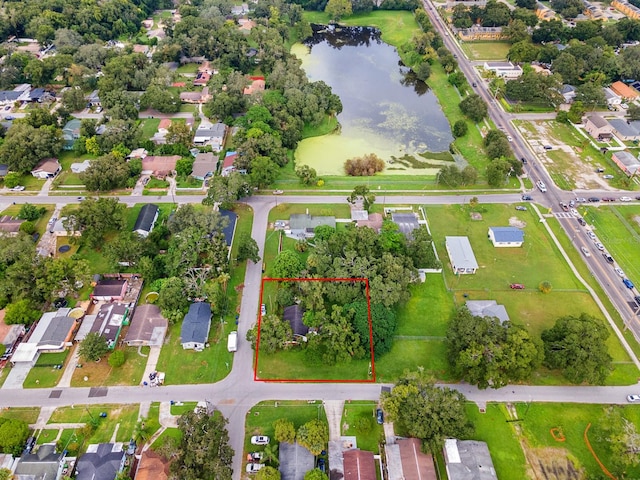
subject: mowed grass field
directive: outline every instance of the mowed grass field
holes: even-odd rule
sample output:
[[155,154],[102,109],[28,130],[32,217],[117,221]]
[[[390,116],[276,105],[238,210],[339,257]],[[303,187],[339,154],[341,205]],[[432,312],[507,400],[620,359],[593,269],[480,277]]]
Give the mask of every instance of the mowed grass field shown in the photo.
[[600,240],[626,274],[627,278],[631,279],[636,284],[640,284],[640,205],[619,206],[607,205],[602,205],[598,207],[586,207],[585,219],[592,227]]
[[471,61],[479,60],[502,60],[506,59],[509,50],[511,46],[510,42],[492,41],[475,41],[461,43],[461,47]]

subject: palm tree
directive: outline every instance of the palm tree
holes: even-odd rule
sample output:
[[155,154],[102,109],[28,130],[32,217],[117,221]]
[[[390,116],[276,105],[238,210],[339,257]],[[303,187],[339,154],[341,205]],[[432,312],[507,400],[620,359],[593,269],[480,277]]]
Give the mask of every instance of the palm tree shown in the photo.
[[262,461],[266,463],[277,465],[279,464],[278,449],[278,444],[274,443],[267,444],[263,452]]
[[225,272],[221,272],[217,278],[217,281],[222,284],[223,288],[226,294],[226,291],[228,282],[230,279],[230,275]]

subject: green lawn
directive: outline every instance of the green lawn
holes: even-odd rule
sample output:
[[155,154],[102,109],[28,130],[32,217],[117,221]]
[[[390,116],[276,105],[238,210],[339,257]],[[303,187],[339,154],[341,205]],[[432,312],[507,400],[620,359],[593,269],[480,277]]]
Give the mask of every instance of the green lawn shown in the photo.
[[449,370],[449,365],[446,359],[446,347],[443,340],[416,339],[409,340],[395,339],[391,351],[375,361],[376,381],[386,383],[393,382],[407,370],[414,370],[418,367],[423,367],[426,373],[441,381],[450,382],[458,380]]
[[[81,363],[83,368],[78,368],[74,371],[71,382],[71,387],[89,387],[107,385],[140,385],[143,379],[142,378],[147,362],[147,357],[139,355],[137,347],[117,347],[125,353],[125,363],[121,366],[117,368],[112,368],[108,363],[108,355],[103,358],[100,362],[87,362]],[[126,331],[122,331],[120,337],[122,339],[126,335]],[[83,380],[86,376],[87,381]]]
[[198,72],[198,69],[200,65],[195,63],[188,63],[179,66],[176,71],[177,73],[181,74],[185,73],[194,74]]
[[4,418],[13,419],[17,419],[22,420],[30,424],[32,424],[36,422],[40,413],[40,408],[36,407],[6,407],[1,409],[0,410],[0,417]]
[[526,478],[526,460],[512,423],[507,423],[508,415],[504,404],[491,403],[487,404],[485,413],[480,413],[477,405],[469,403],[466,408],[467,414],[475,427],[475,431],[471,439],[487,442],[498,479],[504,480],[520,480]]
[[156,118],[149,118],[142,121],[141,128],[141,140],[148,140],[157,132],[160,121],[160,119]]
[[196,407],[197,406],[197,402],[180,402],[183,404],[179,405],[171,405],[170,410],[172,415],[182,415],[187,412],[193,411]]
[[375,454],[379,454],[379,445],[384,439],[384,432],[382,426],[377,423],[376,416],[377,402],[355,401],[350,401],[345,403],[341,423],[341,434],[348,436],[355,436],[357,441],[357,447],[362,450],[371,451]]
[[474,41],[470,42],[460,42],[463,50],[471,61],[480,60],[502,60],[506,59],[509,50],[511,46],[511,42],[493,41]]
[[[129,441],[133,434],[137,421],[139,410],[138,404],[130,404],[126,405],[75,405],[71,407],[61,407],[55,410],[48,423],[88,423],[93,419],[98,422],[98,426],[89,438],[85,438],[85,445],[92,443],[100,443],[109,442],[117,425],[119,425],[116,437],[116,441],[124,442]],[[67,441],[71,435],[65,430],[62,437]],[[106,418],[100,418],[102,412],[108,413]],[[82,432],[76,431],[76,436],[80,436]]]
[[321,401],[310,402],[303,401],[267,401],[259,403],[253,407],[247,414],[245,425],[245,452],[257,451],[263,449],[263,447],[250,445],[250,437],[254,435],[267,435],[274,441],[273,437],[274,433],[273,423],[280,418],[285,418],[293,423],[296,430],[305,423],[315,419],[326,421],[326,415]]
[[40,431],[37,437],[37,444],[41,444],[50,443],[54,441],[57,437],[60,429],[44,429]]
[[444,336],[449,321],[454,311],[454,305],[451,293],[447,291],[441,274],[428,274],[424,283],[415,284],[410,287],[411,297],[405,304],[400,306],[397,312],[398,327],[396,335],[403,336]]
[[[23,384],[23,388],[50,388],[56,386],[64,372],[64,365],[66,365],[66,360],[70,350],[65,350],[64,352],[56,353],[42,353],[38,358],[34,367],[29,372]],[[54,369],[53,365],[63,365],[63,369]]]
[[181,440],[182,436],[182,432],[177,428],[167,428],[154,442],[150,448],[155,449],[164,444],[167,438],[174,438],[179,441]]

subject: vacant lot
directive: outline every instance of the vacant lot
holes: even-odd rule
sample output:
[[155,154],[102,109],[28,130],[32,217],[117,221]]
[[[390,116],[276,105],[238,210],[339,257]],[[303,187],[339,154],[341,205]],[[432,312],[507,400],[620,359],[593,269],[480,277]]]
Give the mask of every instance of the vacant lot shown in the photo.
[[[112,368],[108,362],[108,355],[102,358],[100,362],[89,362],[79,361],[83,368],[77,368],[74,372],[71,382],[71,387],[86,387],[108,385],[140,385],[142,381],[142,377],[147,361],[147,357],[139,355],[137,347],[119,347],[125,354],[125,363],[121,366],[117,368]],[[120,338],[124,338],[127,332],[122,332]]]
[[383,427],[377,423],[376,414],[377,402],[352,401],[345,403],[341,423],[341,434],[348,436],[355,436],[357,440],[357,447],[362,450],[371,451],[378,455],[379,452],[379,446],[384,437]]
[[510,42],[490,41],[474,41],[472,42],[465,42],[462,44],[462,48],[470,60],[502,60],[507,58],[507,54],[511,46]]

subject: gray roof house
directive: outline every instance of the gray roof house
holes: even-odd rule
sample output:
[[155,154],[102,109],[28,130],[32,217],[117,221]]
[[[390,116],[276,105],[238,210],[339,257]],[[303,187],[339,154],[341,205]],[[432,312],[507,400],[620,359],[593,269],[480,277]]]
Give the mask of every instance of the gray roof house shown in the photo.
[[192,349],[198,351],[202,351],[207,343],[211,324],[211,311],[210,304],[202,302],[198,302],[190,305],[189,310],[183,321],[181,329],[181,343],[184,349]]
[[141,209],[134,226],[133,231],[142,237],[147,237],[153,229],[159,214],[159,209],[157,205],[153,204],[145,204]]
[[445,244],[450,260],[451,266],[455,274],[475,274],[478,268],[478,264],[467,236],[445,236]]
[[609,123],[613,128],[613,132],[620,140],[625,141],[629,141],[640,140],[640,122],[636,121],[629,121],[622,118],[609,119]]
[[293,443],[281,442],[279,446],[279,470],[281,474],[281,480],[303,480],[305,473],[313,469],[315,464],[314,456],[308,450],[297,443]]
[[124,341],[129,346],[162,346],[168,327],[168,323],[167,319],[163,317],[159,307],[152,304],[144,304],[135,308],[127,334]]
[[209,177],[214,175],[217,169],[218,163],[218,159],[211,151],[206,153],[199,153],[195,156],[191,176],[198,180],[204,180]]
[[300,238],[313,238],[315,228],[319,226],[326,225],[335,228],[336,226],[335,216],[314,216],[307,214],[291,214],[289,222],[290,235]]
[[80,134],[81,120],[77,119],[72,119],[67,122],[63,128],[63,148],[66,150],[72,150],[74,144],[76,140],[80,138]]
[[283,316],[284,320],[290,324],[294,336],[298,336],[302,337],[306,335],[310,328],[303,323],[303,315],[304,311],[302,307],[296,304],[284,308],[284,312]]
[[637,173],[640,168],[640,161],[634,155],[627,151],[615,151],[612,156],[612,159],[616,164],[627,176],[631,176]]
[[217,124],[200,125],[196,130],[193,142],[195,146],[211,146],[214,152],[218,152],[221,150],[227,128],[225,124],[221,123],[215,123]]
[[407,239],[411,238],[413,230],[417,229],[419,227],[418,218],[415,213],[393,213],[391,216],[393,222],[397,224],[400,230]]
[[92,444],[88,446],[86,453],[79,458],[76,469],[76,480],[114,480],[117,474],[124,469],[126,457],[126,453],[123,448],[123,444],[121,443],[110,443]]
[[613,134],[613,128],[606,119],[599,115],[594,114],[586,117],[586,119],[584,122],[585,130],[594,138],[598,140],[604,139],[611,138]]
[[524,241],[524,232],[519,228],[509,226],[511,227],[489,227],[488,233],[488,237],[492,242],[494,247],[521,247]]
[[14,474],[14,479],[19,480],[61,480],[64,466],[64,456],[60,453],[55,452],[56,448],[54,444],[43,444],[33,453],[29,453],[23,454],[19,459]]
[[502,323],[509,321],[509,317],[504,305],[499,304],[494,300],[467,300],[466,306],[472,315],[476,317],[489,318],[497,318]]
[[497,480],[497,476],[495,470],[487,444],[484,442],[469,440],[463,441],[455,439],[446,439],[444,450],[447,475],[450,480]]

